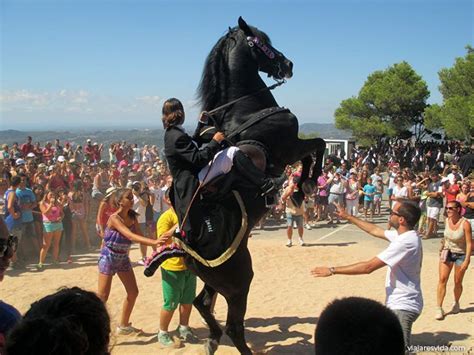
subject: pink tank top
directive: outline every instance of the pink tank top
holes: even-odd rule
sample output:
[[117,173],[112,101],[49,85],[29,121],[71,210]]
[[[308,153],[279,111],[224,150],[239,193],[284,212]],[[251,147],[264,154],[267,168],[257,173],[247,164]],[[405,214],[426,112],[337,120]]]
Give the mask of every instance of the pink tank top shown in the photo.
[[[43,222],[58,222],[60,219],[60,214],[61,216],[60,209],[60,208],[56,206],[53,206],[49,211],[48,213],[44,214],[42,214],[43,220]],[[48,207],[50,206],[48,204],[44,204]]]

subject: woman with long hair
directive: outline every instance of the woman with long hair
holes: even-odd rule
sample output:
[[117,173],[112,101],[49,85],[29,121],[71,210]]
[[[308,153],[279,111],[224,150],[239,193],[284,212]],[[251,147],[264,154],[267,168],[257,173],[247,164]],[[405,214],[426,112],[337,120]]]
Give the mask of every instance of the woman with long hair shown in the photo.
[[454,302],[449,313],[454,314],[459,313],[460,309],[459,301],[463,290],[462,281],[470,262],[472,243],[472,235],[471,224],[465,218],[461,216],[461,204],[457,201],[449,201],[446,206],[447,216],[444,233],[444,237],[441,244],[439,268],[439,280],[437,292],[437,307],[435,319],[440,320],[444,319],[445,314],[442,307],[446,292],[446,286],[451,271],[454,265]]
[[53,264],[59,264],[59,248],[61,236],[63,229],[62,221],[63,215],[63,208],[58,198],[58,194],[52,190],[46,191],[42,200],[39,205],[42,215],[44,231],[43,236],[43,244],[41,250],[40,249],[39,262],[36,267],[40,271],[44,268],[43,264],[51,244],[53,244]]
[[136,300],[138,296],[138,287],[129,256],[129,252],[132,242],[142,243],[151,246],[157,246],[161,241],[154,239],[150,239],[143,237],[136,217],[136,212],[132,209],[133,205],[133,194],[131,189],[119,189],[115,193],[118,210],[109,217],[104,234],[104,239],[98,263],[99,270],[98,285],[98,295],[104,303],[108,300],[111,288],[113,276],[117,274],[125,288],[127,296],[123,304],[122,312],[120,321],[116,331],[120,335],[125,335],[133,333],[140,333],[139,329],[132,327],[130,320],[130,316]]

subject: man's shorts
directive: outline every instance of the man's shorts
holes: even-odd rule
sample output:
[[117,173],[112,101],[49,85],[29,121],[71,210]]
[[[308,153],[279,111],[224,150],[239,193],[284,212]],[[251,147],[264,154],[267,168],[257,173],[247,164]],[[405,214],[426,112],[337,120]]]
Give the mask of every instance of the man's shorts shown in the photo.
[[432,219],[436,219],[437,220],[439,216],[440,212],[440,208],[438,207],[427,207],[427,217]]
[[173,311],[181,304],[192,304],[196,294],[196,276],[188,270],[180,271],[171,271],[161,268],[163,297],[164,302],[162,308],[168,311]]
[[303,216],[301,215],[292,215],[291,213],[287,213],[286,215],[287,221],[287,226],[290,227],[293,225],[293,221],[295,224],[296,222],[297,228],[303,228]]
[[328,196],[325,196],[317,195],[316,199],[316,203],[323,206],[327,206],[328,204]]
[[364,200],[364,209],[370,210],[368,209],[373,210],[374,208],[374,201]]

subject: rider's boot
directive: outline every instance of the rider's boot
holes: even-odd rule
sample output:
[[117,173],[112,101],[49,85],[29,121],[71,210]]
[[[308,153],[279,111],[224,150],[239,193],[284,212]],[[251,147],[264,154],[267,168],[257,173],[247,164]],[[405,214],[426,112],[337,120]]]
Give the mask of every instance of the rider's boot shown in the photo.
[[263,172],[255,166],[251,160],[246,154],[241,151],[237,151],[233,159],[233,165],[238,169],[240,174],[242,175],[257,186],[262,190],[262,195],[268,195],[266,194],[276,193],[286,180],[286,175],[283,174],[281,177],[275,178],[270,178]]

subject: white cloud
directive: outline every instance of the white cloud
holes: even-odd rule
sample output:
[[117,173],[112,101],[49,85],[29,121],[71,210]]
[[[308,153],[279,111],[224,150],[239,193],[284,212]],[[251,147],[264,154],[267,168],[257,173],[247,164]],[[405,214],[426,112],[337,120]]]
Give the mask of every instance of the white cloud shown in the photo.
[[15,112],[19,113],[24,112],[51,112],[62,113],[75,112],[88,114],[95,113],[144,113],[153,113],[158,112],[162,102],[162,97],[155,95],[148,95],[137,97],[120,97],[101,95],[96,95],[82,89],[78,90],[71,90],[63,89],[53,92],[39,92],[24,89],[18,90],[3,91],[0,95],[0,112]]

